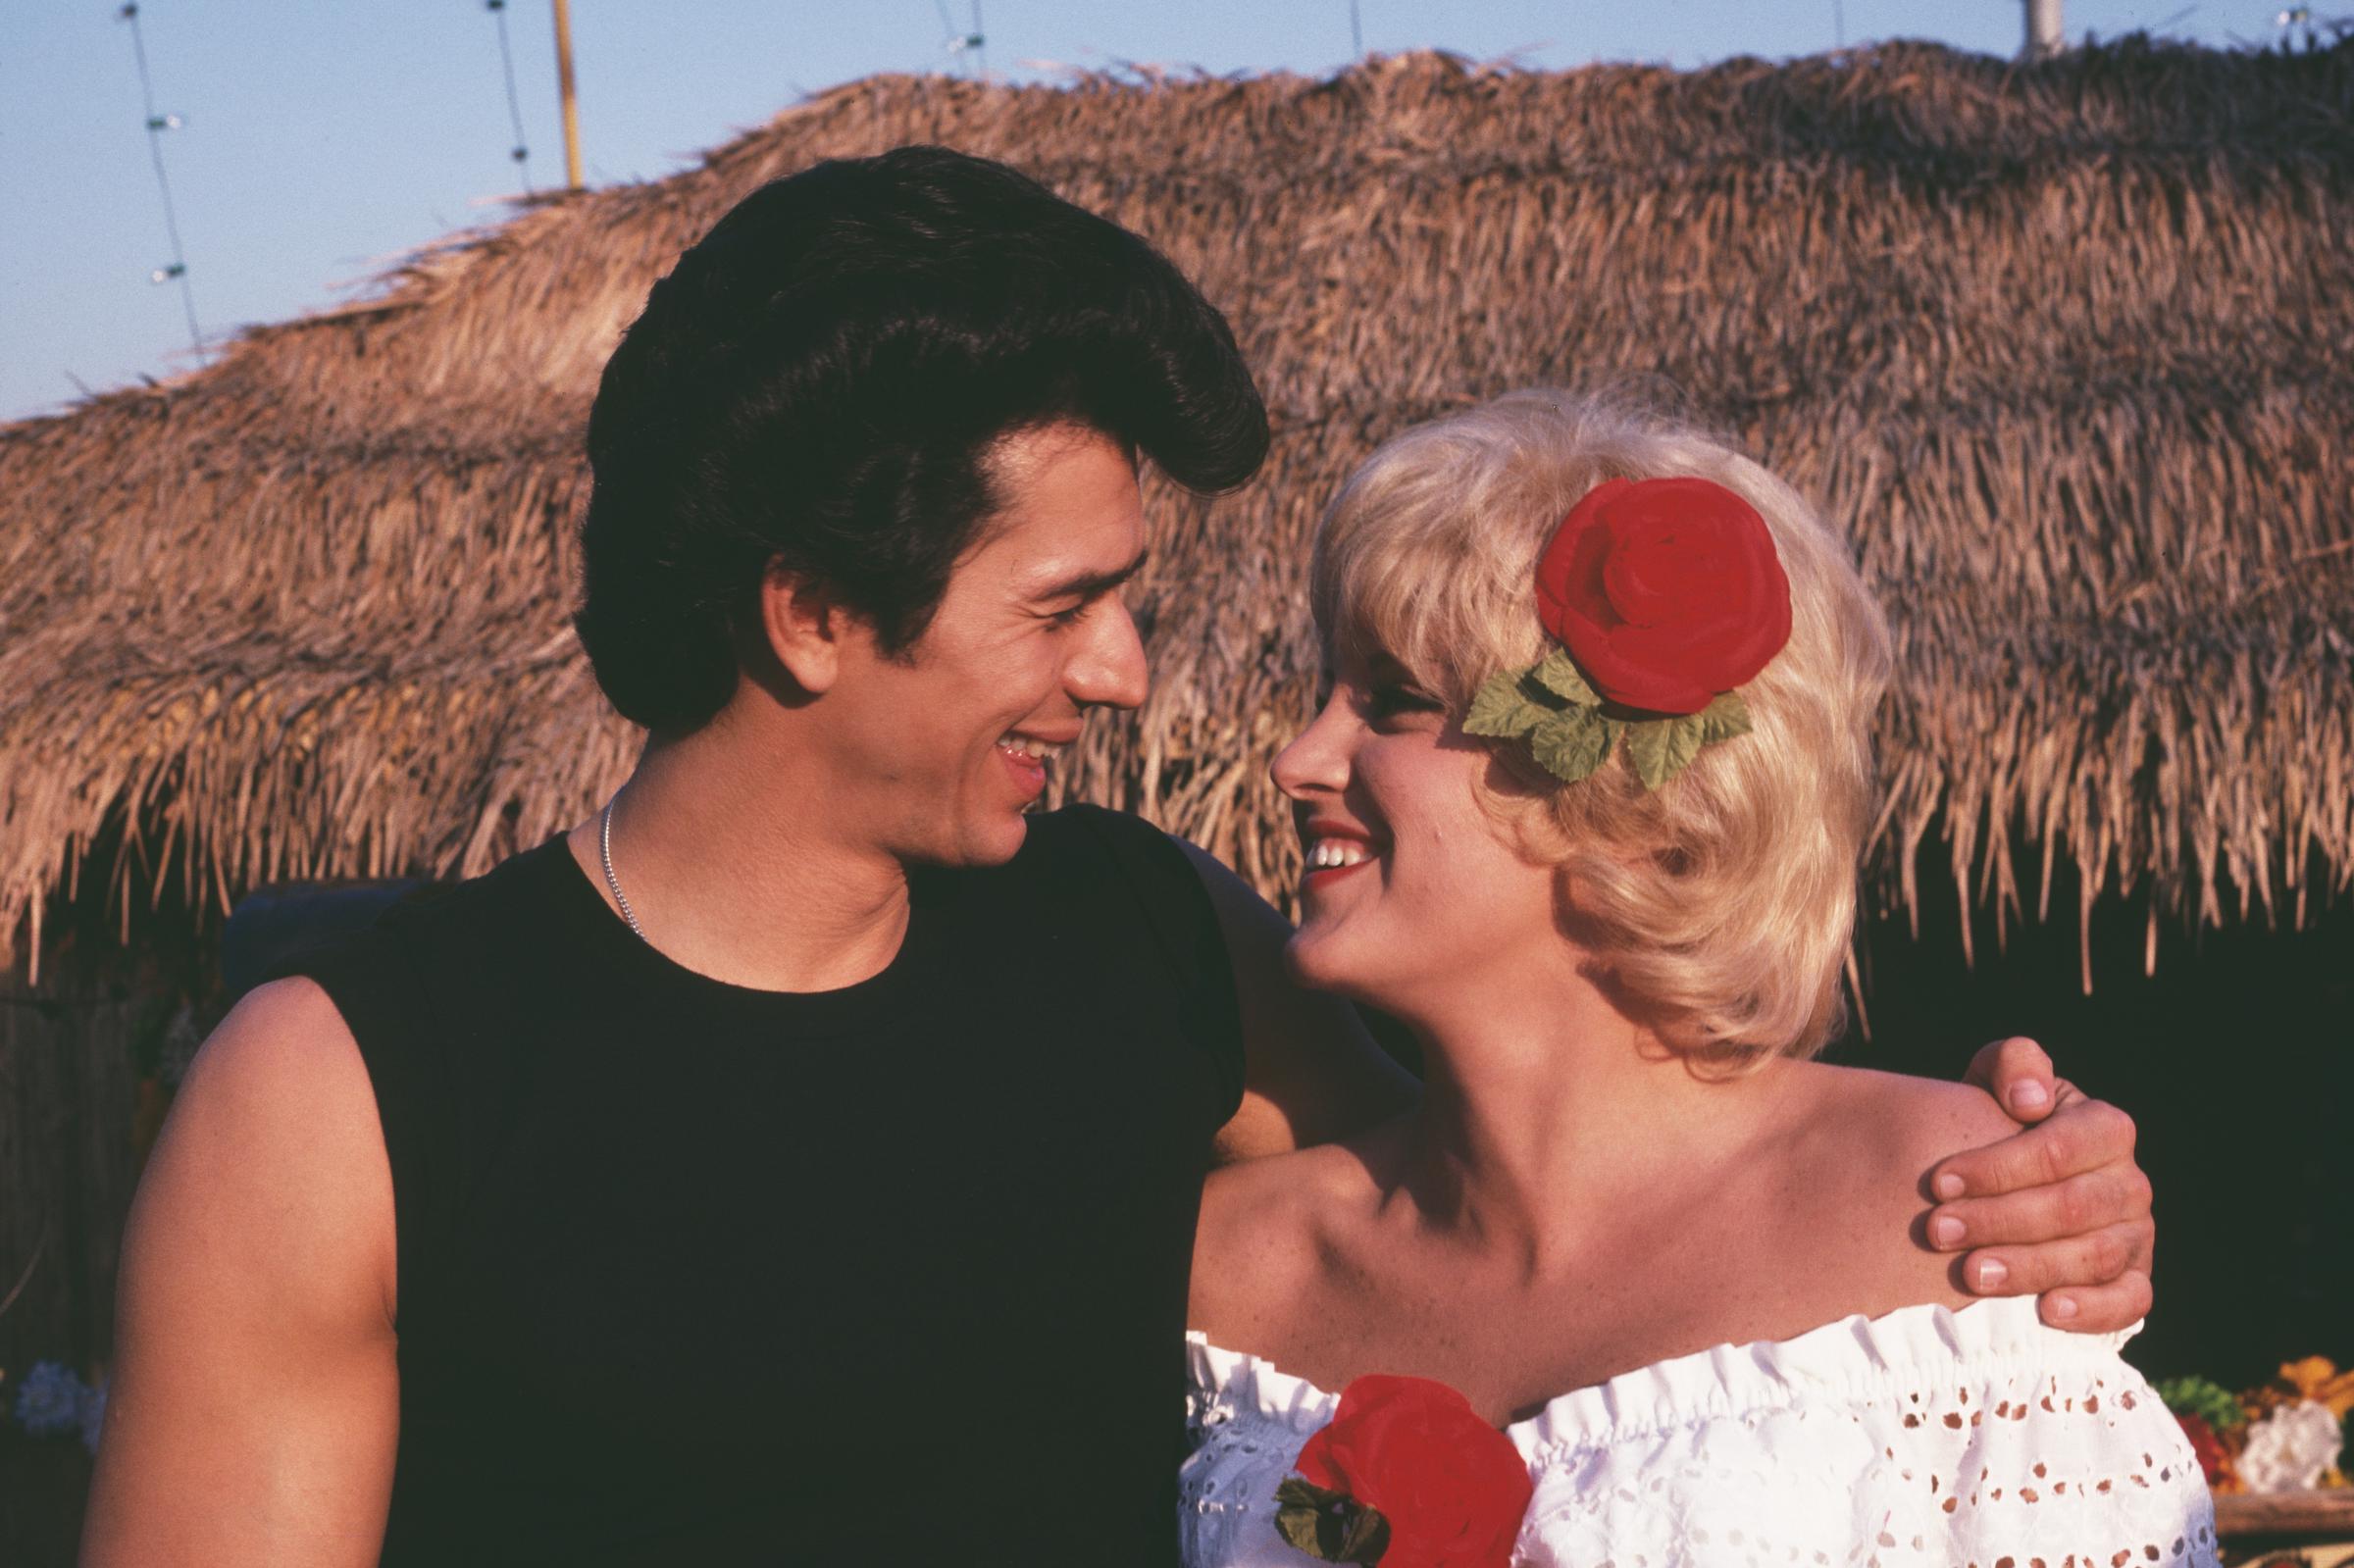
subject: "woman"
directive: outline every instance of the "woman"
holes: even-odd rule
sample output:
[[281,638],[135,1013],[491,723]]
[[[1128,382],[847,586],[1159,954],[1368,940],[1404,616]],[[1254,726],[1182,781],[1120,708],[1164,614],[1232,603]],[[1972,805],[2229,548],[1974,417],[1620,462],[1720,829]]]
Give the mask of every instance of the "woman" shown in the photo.
[[2215,1560],[2211,1508],[2179,1429],[2116,1350],[2126,1336],[2073,1336],[2040,1324],[2031,1299],[1971,1300],[1948,1276],[1949,1261],[1902,1239],[1935,1161],[2010,1131],[1986,1096],[1958,1087],[1810,1062],[1839,1028],[1859,855],[1874,818],[1868,726],[1890,671],[1889,633],[1837,537],[1786,484],[1718,444],[1660,420],[1557,393],[1519,393],[1394,439],[1344,487],[1316,541],[1312,592],[1332,691],[1275,770],[1298,814],[1307,867],[1290,961],[1298,977],[1401,1018],[1421,1041],[1429,1080],[1419,1108],[1352,1141],[1221,1170],[1207,1188],[1193,1279],[1195,1412],[1201,1440],[1180,1480],[1190,1568],[1304,1562],[1301,1548],[1351,1560],[1528,1564],[2204,1563]]

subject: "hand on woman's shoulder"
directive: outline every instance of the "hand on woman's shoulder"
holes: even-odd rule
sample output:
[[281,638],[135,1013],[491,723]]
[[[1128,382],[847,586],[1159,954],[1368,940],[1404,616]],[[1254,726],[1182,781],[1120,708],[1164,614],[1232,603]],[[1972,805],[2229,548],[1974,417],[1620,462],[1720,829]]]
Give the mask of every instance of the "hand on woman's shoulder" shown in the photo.
[[1874,1304],[1857,1306],[1869,1313],[1926,1301],[1960,1306],[1977,1298],[1960,1285],[1955,1257],[1929,1248],[1922,1229],[1933,1200],[1925,1185],[1929,1171],[1948,1155],[1999,1140],[2019,1128],[1989,1094],[1973,1087],[1868,1070],[1812,1066],[1813,1108],[1792,1147],[1794,1188],[1824,1200],[1801,1205],[1813,1214],[1796,1217],[1796,1224],[1819,1227],[1822,1239],[1831,1242],[1841,1283]]

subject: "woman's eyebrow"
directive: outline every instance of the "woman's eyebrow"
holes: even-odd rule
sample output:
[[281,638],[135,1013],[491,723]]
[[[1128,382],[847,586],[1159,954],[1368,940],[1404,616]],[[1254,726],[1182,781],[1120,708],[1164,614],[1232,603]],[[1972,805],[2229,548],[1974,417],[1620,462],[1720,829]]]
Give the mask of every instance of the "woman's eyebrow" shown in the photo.
[[1026,597],[1034,601],[1043,601],[1072,597],[1092,599],[1116,589],[1136,576],[1148,562],[1150,552],[1148,548],[1121,567],[1105,571],[1081,572],[1049,582],[1029,592]]

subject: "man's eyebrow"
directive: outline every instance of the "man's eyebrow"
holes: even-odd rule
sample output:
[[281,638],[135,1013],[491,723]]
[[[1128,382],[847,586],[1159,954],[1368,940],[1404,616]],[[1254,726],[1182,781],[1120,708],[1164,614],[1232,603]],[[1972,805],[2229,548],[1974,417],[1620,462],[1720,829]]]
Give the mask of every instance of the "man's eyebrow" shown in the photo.
[[1118,568],[1107,571],[1084,572],[1047,583],[1026,595],[1034,602],[1071,597],[1093,599],[1117,589],[1137,575],[1149,561],[1150,549],[1139,552],[1133,560]]

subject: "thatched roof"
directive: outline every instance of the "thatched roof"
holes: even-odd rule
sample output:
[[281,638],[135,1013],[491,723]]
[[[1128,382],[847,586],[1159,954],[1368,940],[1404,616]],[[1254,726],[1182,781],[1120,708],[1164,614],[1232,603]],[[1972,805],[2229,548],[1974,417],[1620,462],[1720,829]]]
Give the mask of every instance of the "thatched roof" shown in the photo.
[[2056,857],[2160,910],[2216,921],[2348,884],[2354,860],[2354,46],[2291,57],[2121,46],[2030,68],[1907,44],[1780,66],[1490,72],[1432,55],[1376,62],[1334,78],[1089,80],[1061,89],[884,76],[826,92],[670,179],[555,199],[419,258],[366,304],[248,334],[202,373],[0,430],[0,942],[17,938],[94,842],[83,887],[218,899],[288,874],[468,873],[580,816],[626,772],[635,737],[604,711],[567,626],[585,417],[598,366],[665,263],[746,190],[815,160],[928,139],[1004,158],[1161,242],[1232,316],[1278,422],[1270,470],[1248,493],[1207,506],[1153,492],[1160,550],[1143,592],[1158,684],[1141,720],[1099,727],[1078,756],[1071,787],[1178,827],[1278,888],[1295,863],[1263,764],[1304,710],[1313,659],[1301,632],[1305,548],[1318,506],[1371,443],[1405,424],[1515,385],[1640,375],[1739,435],[1846,523],[1898,620],[1903,671],[1884,733],[1890,810],[1875,865],[1893,889],[1942,838],[1972,896],[2032,907]]

